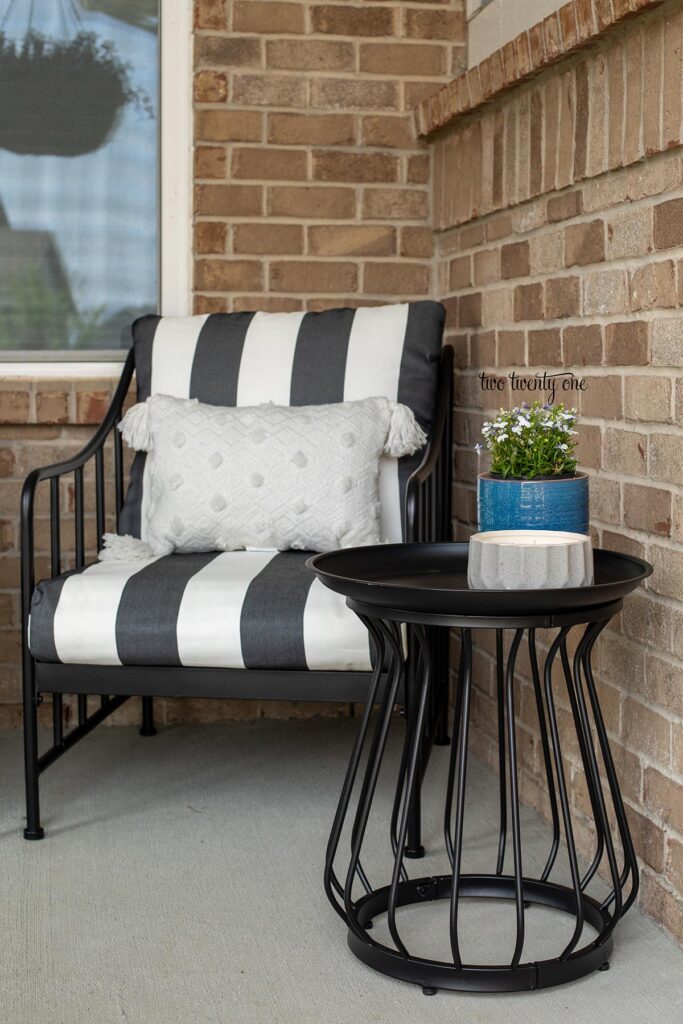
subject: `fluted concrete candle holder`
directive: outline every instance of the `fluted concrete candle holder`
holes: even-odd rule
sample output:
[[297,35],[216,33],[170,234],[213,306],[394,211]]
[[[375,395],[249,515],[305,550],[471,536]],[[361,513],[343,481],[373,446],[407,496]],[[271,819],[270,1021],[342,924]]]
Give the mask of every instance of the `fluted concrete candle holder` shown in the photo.
[[468,584],[470,588],[503,590],[520,589],[555,589],[586,586],[593,583],[593,556],[590,538],[582,534],[556,531],[528,530],[505,530],[474,534],[470,539],[468,566]]

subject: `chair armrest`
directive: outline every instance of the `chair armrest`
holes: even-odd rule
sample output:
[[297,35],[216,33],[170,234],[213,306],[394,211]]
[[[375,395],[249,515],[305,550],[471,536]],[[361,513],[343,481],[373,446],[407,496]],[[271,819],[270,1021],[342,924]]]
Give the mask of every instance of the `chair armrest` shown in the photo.
[[[97,515],[98,533],[103,532],[104,516],[104,500],[103,455],[105,441],[120,420],[124,401],[128,391],[134,370],[134,350],[130,348],[114,396],[102,422],[86,445],[72,458],[33,470],[27,475],[22,490],[20,511],[22,612],[26,631],[31,598],[35,583],[34,562],[34,510],[36,489],[40,482],[50,480],[50,535],[52,563],[52,577],[60,574],[60,537],[59,480],[63,475],[73,472],[75,476],[76,565],[84,564],[83,466],[94,456],[96,460]],[[116,434],[115,446],[117,501],[117,513],[122,500],[123,482],[120,435]]]
[[[434,423],[429,442],[421,463],[406,482],[406,537],[407,541],[424,540],[447,540],[449,535],[451,475],[453,367],[453,347],[445,344],[441,353],[438,375]],[[426,518],[435,525],[426,532],[438,534],[434,536],[424,535]],[[437,503],[446,504],[446,508],[435,507]]]
[[81,467],[90,459],[103,444],[112,429],[118,421],[132,377],[134,366],[134,357],[132,347],[128,353],[117,388],[105,416],[92,437],[80,451],[70,459],[35,469],[26,478],[22,495],[22,509],[24,504],[24,494],[27,490],[34,489],[38,482],[60,476],[68,472],[72,472]]

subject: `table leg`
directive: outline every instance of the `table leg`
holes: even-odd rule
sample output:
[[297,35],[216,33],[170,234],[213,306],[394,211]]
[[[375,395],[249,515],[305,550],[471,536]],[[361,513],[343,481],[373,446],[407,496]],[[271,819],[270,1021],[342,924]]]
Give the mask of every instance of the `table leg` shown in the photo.
[[[381,871],[383,884],[372,886],[361,866],[361,854],[390,729],[396,718],[392,713],[404,671],[400,634],[393,622],[367,621],[378,650],[391,653],[384,673],[384,655],[372,674],[371,699],[376,698],[384,675],[384,695],[374,727],[367,704],[337,809],[326,860],[326,892],[349,928],[348,945],[361,960],[385,974],[419,984],[429,993],[438,988],[490,992],[543,988],[574,980],[609,964],[614,926],[633,902],[637,891],[637,866],[591,665],[592,650],[606,622],[588,623],[572,659],[567,648],[568,625],[558,630],[540,667],[534,629],[528,629],[529,658],[544,770],[547,777],[552,834],[549,854],[539,878],[523,874],[523,825],[520,814],[515,703],[516,666],[525,630],[515,626],[506,658],[503,629],[496,633],[498,735],[501,741],[496,873],[462,873],[462,857],[465,834],[468,740],[472,693],[472,628],[463,627],[459,678],[454,707],[444,809],[444,842],[451,873],[410,879],[405,860],[411,817],[411,803],[420,781],[420,751],[434,671],[433,647],[423,626],[413,630],[419,654],[407,732],[403,744],[389,828],[391,858]],[[466,940],[459,917],[462,898],[499,899],[515,902],[516,923],[507,960],[495,964],[472,964],[466,958]],[[588,869],[581,874],[568,789],[566,758],[556,708],[557,688],[566,692],[594,818],[595,842]],[[398,910],[405,905],[448,900],[445,938],[450,939],[450,959],[434,960],[420,955]],[[533,903],[570,915],[574,925],[570,940],[546,959],[523,962],[526,910]],[[342,886],[332,866],[346,818],[351,824],[351,854]],[[608,896],[600,901],[586,891],[606,858],[611,887]],[[563,840],[570,869],[571,885],[551,881]],[[509,827],[513,863],[505,874],[505,855]],[[386,920],[387,939],[380,941],[381,929],[368,930],[382,917]],[[351,817],[351,792],[358,781],[359,797]],[[364,748],[370,747],[362,779],[358,779]],[[616,819],[616,829],[610,828],[610,799]],[[617,850],[617,837],[624,852],[621,867]],[[585,925],[595,930],[593,938],[586,938]]]

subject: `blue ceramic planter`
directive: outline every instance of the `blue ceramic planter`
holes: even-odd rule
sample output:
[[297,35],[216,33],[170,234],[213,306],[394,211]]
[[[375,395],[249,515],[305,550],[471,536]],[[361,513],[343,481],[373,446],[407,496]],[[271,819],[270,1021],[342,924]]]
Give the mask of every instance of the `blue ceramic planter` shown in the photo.
[[589,490],[587,474],[579,472],[575,476],[563,479],[557,478],[542,478],[534,480],[506,479],[494,477],[487,473],[481,474],[478,481],[478,500],[479,532],[514,529],[562,531],[587,534],[589,526]]

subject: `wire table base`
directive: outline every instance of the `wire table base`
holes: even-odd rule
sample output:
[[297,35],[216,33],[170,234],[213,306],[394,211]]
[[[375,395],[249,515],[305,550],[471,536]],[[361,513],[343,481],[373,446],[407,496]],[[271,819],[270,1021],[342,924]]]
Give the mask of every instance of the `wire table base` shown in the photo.
[[[375,665],[369,695],[346,774],[327,849],[324,883],[329,900],[347,926],[349,947],[359,959],[382,973],[423,986],[426,995],[442,989],[490,992],[538,989],[565,983],[608,966],[614,928],[637,897],[638,867],[590,660],[598,636],[621,605],[620,601],[553,618],[554,636],[541,666],[537,644],[538,617],[479,618],[415,615],[348,600],[369,631],[375,646]],[[458,626],[461,638],[459,675],[454,707],[443,821],[443,842],[451,872],[430,877],[409,879],[405,857],[411,799],[421,783],[423,734],[433,677],[427,626]],[[496,629],[496,687],[499,760],[498,804],[499,822],[495,872],[477,874],[463,873],[462,865],[472,685],[472,632],[484,628]],[[551,838],[545,864],[537,878],[525,874],[519,799],[517,734],[514,711],[515,669],[523,642],[528,648],[537,723],[550,807]],[[392,710],[405,685],[406,723],[386,847],[388,856],[381,887],[372,886],[363,864],[367,829],[390,733],[398,721]],[[512,957],[500,964],[469,963],[462,938],[462,900],[468,898],[514,901],[516,926],[511,938]],[[594,827],[594,847],[588,868],[580,870],[561,733],[556,706],[558,676],[568,703],[587,788]],[[447,899],[450,959],[438,960],[420,955],[407,936],[400,908]],[[570,914],[571,935],[544,960],[524,960],[525,916],[531,904]],[[587,893],[586,889],[604,864],[611,891],[601,901]],[[402,637],[402,623],[410,620],[415,671],[412,683]],[[560,853],[568,862],[571,885],[552,881]],[[343,872],[337,870],[342,834],[350,831],[350,855]],[[585,627],[572,658],[566,642],[570,628],[578,623]],[[390,937],[385,941],[373,938],[380,918]],[[371,715],[376,696],[382,693],[378,716]],[[511,872],[505,870],[508,845],[511,849]],[[504,633],[512,634],[507,655]],[[595,934],[586,942],[586,925]]]

